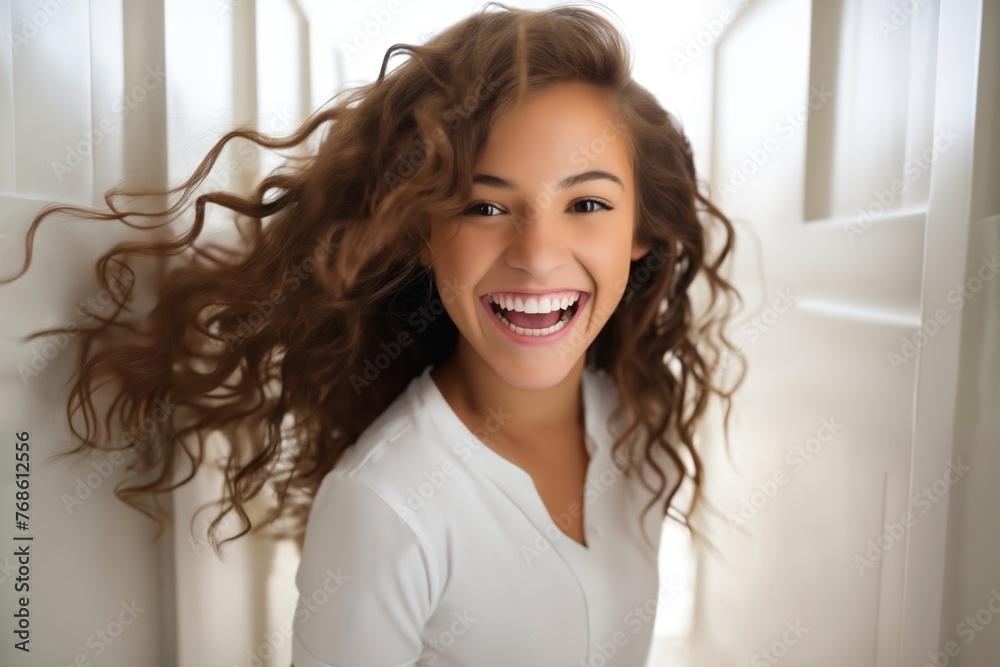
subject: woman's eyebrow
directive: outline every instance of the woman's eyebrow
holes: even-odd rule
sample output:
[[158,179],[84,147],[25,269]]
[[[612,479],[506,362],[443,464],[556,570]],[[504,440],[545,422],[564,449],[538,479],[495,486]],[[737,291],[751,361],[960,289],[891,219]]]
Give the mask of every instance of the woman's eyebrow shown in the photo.
[[[570,176],[559,182],[559,189],[565,189],[584,182],[597,179],[605,179],[610,180],[618,184],[624,191],[624,186],[622,180],[617,176],[609,172],[597,170],[593,170]],[[472,182],[505,189],[512,190],[517,189],[516,184],[496,176],[477,173],[473,175]]]

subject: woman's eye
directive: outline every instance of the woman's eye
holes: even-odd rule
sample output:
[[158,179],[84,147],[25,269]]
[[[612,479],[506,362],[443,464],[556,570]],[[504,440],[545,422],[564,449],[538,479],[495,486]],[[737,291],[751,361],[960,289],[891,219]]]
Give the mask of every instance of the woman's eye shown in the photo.
[[[602,200],[591,198],[580,200],[571,204],[571,208],[579,206],[579,205],[594,204],[606,210],[612,210],[611,205]],[[592,208],[582,210],[574,210],[574,212],[585,213],[594,212],[600,209]]]
[[499,212],[497,214],[502,214],[503,212],[499,207],[494,204],[487,202],[479,202],[466,209],[464,215],[468,216],[471,215],[479,215],[483,217],[494,217],[495,214],[483,213],[483,209],[493,209]]
[[[590,213],[602,209],[611,211],[614,208],[607,202],[603,200],[593,198],[581,199],[571,204],[569,210],[575,213]],[[467,216],[492,217],[504,214],[505,211],[497,205],[489,202],[479,202],[466,209],[463,215]],[[490,210],[496,211],[490,214]]]

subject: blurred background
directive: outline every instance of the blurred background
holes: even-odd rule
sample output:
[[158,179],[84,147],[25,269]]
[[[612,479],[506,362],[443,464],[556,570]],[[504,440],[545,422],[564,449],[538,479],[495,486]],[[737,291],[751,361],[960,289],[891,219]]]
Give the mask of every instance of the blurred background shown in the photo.
[[[708,551],[670,520],[661,543],[661,595],[649,665],[983,666],[1000,664],[1000,220],[999,3],[989,0],[734,0],[676,1],[608,0],[602,7],[626,33],[634,49],[634,77],[679,118],[693,146],[703,190],[737,225],[736,253],[727,273],[746,301],[728,334],[748,359],[748,376],[734,403],[727,446],[719,405],[709,415],[698,441],[707,463],[706,497],[722,516],[696,523],[723,553]],[[342,87],[376,79],[386,49],[396,43],[418,43],[483,6],[483,2],[432,0],[2,0],[0,6],[0,259],[6,276],[22,265],[26,225],[49,200],[103,206],[102,192],[120,181],[127,187],[173,187],[187,178],[221,134],[245,124],[274,135],[288,134]],[[206,469],[170,498],[176,521],[155,541],[156,526],[113,497],[125,461],[103,456],[77,465],[42,460],[71,443],[63,409],[75,358],[72,339],[20,340],[27,332],[81,320],[77,306],[110,307],[92,272],[101,250],[130,233],[124,225],[65,219],[42,226],[29,273],[0,291],[3,308],[1,423],[10,448],[0,463],[3,508],[14,505],[14,438],[28,430],[32,445],[31,653],[16,650],[9,630],[0,648],[2,665],[288,666],[298,556],[294,544],[247,536],[228,546],[221,562],[204,539],[211,512],[196,510],[219,495],[221,475]],[[229,146],[203,189],[246,190],[280,158]],[[12,509],[10,527],[0,533],[0,606],[8,628],[19,604]],[[206,239],[231,229],[230,219],[210,209]],[[544,9],[553,3],[510,0],[513,6]]]

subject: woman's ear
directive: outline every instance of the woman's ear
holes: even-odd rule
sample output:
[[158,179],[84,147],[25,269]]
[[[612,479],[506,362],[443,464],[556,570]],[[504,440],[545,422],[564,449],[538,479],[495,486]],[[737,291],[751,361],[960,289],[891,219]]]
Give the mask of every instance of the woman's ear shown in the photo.
[[650,246],[638,243],[639,242],[633,242],[632,246],[631,259],[632,261],[636,261],[640,259],[646,255],[650,249]]
[[638,240],[640,225],[640,220],[638,211],[636,211],[635,217],[633,223],[633,230],[632,239],[633,239],[631,255],[631,261],[636,261],[645,256],[650,249],[650,246],[640,243]]
[[419,219],[420,225],[419,240],[419,261],[422,266],[426,268],[432,264],[434,259],[432,250],[430,246],[430,223],[425,215],[421,215]]
[[433,255],[428,243],[424,242],[420,247],[419,254],[420,260],[420,264],[425,267],[429,267],[433,261]]

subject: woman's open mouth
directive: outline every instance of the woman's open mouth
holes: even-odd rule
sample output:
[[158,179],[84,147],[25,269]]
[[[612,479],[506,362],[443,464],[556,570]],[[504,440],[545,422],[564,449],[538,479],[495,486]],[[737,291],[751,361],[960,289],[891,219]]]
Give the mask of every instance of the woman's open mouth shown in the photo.
[[[537,306],[525,308],[523,304],[515,305],[514,301],[509,298],[500,297],[501,305],[492,294],[487,294],[480,298],[490,317],[504,333],[517,342],[523,344],[544,344],[563,338],[562,334],[575,324],[577,314],[585,306],[590,294],[582,291],[573,296],[565,298],[558,303],[551,303],[541,308],[550,308],[549,312],[540,312],[530,313],[523,310],[539,310]],[[566,307],[559,307],[566,302]]]

